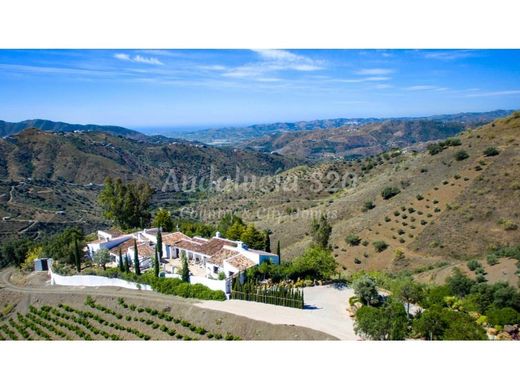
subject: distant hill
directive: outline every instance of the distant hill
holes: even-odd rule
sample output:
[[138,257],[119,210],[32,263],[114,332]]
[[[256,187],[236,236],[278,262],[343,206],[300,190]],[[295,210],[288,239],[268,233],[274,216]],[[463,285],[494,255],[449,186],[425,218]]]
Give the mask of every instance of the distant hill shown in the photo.
[[[221,177],[235,178],[237,174],[261,176],[275,173],[293,166],[298,162],[286,157],[226,147],[218,148],[186,141],[157,142],[137,140],[100,132],[64,133],[46,132],[32,128],[0,140],[0,237],[27,234],[33,235],[61,230],[65,226],[78,225],[90,230],[106,224],[97,205],[96,199],[104,179],[108,176],[121,178],[127,181],[147,181],[156,191],[152,202],[171,209],[180,207],[202,196],[210,181],[217,180]],[[167,180],[170,185],[162,189]],[[175,182],[181,191],[176,191]],[[170,169],[175,175],[170,176]]]
[[[245,216],[259,228],[272,230],[271,242],[281,241],[282,255],[287,261],[302,253],[312,240],[309,233],[312,218],[324,214],[328,215],[333,228],[330,242],[335,257],[344,271],[352,272],[362,270],[408,271],[420,280],[431,282],[443,282],[456,265],[475,278],[465,263],[472,258],[479,260],[487,273],[486,278],[491,281],[503,280],[517,285],[520,274],[519,262],[513,259],[499,259],[499,263],[488,263],[487,255],[499,247],[518,245],[520,238],[520,111],[512,115],[477,128],[465,130],[456,136],[459,141],[439,149],[432,154],[425,150],[414,153],[400,150],[348,161],[340,159],[324,161],[314,165],[295,167],[270,179],[271,187],[252,190],[247,186],[232,193],[218,194],[200,203],[200,209],[219,209]],[[389,187],[397,188],[400,192],[389,199],[382,198],[382,190]],[[375,138],[385,129],[386,123],[369,124],[373,129]],[[346,238],[352,234],[357,235],[361,241],[358,245],[350,245]],[[373,244],[383,240],[389,247],[379,252]],[[287,184],[289,191],[277,190],[276,183]],[[371,201],[375,207],[365,207],[366,201]],[[412,136],[417,136],[413,130],[405,130]],[[408,124],[401,124],[403,130]]]
[[103,132],[115,135],[119,135],[134,139],[146,139],[145,135],[137,131],[128,129],[123,127],[113,126],[109,126],[90,124],[83,125],[77,124],[73,124],[62,122],[57,122],[41,119],[34,119],[18,122],[12,122],[0,121],[0,136],[4,137],[18,133],[28,128],[35,128],[43,131],[60,132],[75,132],[73,131],[90,132],[94,131]]
[[356,158],[380,153],[395,148],[403,148],[432,140],[441,139],[457,134],[468,127],[463,123],[458,122],[435,120],[401,120],[388,120],[369,123],[362,126],[346,126],[338,128],[308,131],[300,131],[285,133],[279,133],[258,138],[244,143],[244,145],[261,151],[269,152],[273,151],[283,155],[312,159],[335,158]]
[[0,180],[23,180],[27,178],[47,180],[61,180],[78,184],[101,183],[109,175],[122,177],[129,180],[142,179],[157,187],[161,185],[168,174],[170,168],[174,168],[179,175],[201,177],[210,173],[210,168],[214,167],[216,175],[234,175],[237,165],[246,174],[260,175],[273,173],[278,170],[294,165],[289,158],[252,151],[229,148],[218,148],[185,141],[172,141],[168,143],[157,143],[131,139],[106,133],[95,132],[73,133],[49,133],[33,128],[0,140]]
[[237,145],[251,140],[257,138],[279,133],[331,129],[344,127],[355,128],[371,123],[381,122],[391,120],[413,121],[416,120],[434,120],[446,122],[461,122],[468,126],[479,126],[489,122],[495,119],[509,115],[514,111],[511,110],[497,110],[488,112],[466,113],[439,115],[427,117],[416,117],[380,118],[371,117],[367,118],[342,118],[292,122],[282,122],[267,124],[259,124],[241,127],[230,127],[206,129],[187,132],[175,132],[170,135],[189,140],[194,140],[209,144],[230,144]]

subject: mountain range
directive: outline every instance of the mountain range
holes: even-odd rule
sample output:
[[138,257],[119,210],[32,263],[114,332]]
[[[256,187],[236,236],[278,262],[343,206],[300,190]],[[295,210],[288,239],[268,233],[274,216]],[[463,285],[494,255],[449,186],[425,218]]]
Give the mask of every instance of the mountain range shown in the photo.
[[409,121],[426,120],[424,121],[433,120],[444,122],[460,122],[467,126],[479,126],[498,118],[512,114],[513,110],[496,110],[488,112],[462,113],[430,116],[424,117],[406,117],[384,118],[369,117],[365,118],[342,118],[292,122],[282,122],[266,124],[259,124],[241,127],[228,127],[199,130],[187,132],[172,132],[171,135],[180,138],[203,142],[209,144],[231,144],[235,145],[243,143],[255,138],[282,133],[289,132],[323,130],[345,127],[350,128],[357,128],[364,125],[376,122],[382,122],[390,120]]
[[[493,253],[499,249],[516,245],[520,240],[520,180],[520,112],[479,127],[465,129],[447,142],[437,143],[437,147],[412,153],[399,149],[352,160],[336,159],[292,168],[271,178],[272,185],[253,189],[245,185],[232,193],[217,194],[198,204],[198,208],[233,212],[262,229],[271,229],[271,242],[281,241],[282,258],[290,259],[302,254],[311,242],[310,228],[313,218],[326,214],[332,226],[331,246],[334,256],[344,270],[353,271],[365,270],[406,271],[425,282],[443,283],[456,266],[475,278],[465,263],[473,258],[481,262],[486,279],[493,281],[507,281],[513,285],[519,283],[520,263],[512,257],[493,261]],[[392,189],[392,196],[383,196],[385,189]],[[375,129],[384,124],[373,123]]]

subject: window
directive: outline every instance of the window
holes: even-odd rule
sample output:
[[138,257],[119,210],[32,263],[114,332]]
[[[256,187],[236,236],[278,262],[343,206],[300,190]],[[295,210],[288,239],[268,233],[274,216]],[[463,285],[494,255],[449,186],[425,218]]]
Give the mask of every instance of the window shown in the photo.
[[216,273],[214,274],[218,273],[218,267],[217,266],[213,266],[213,273]]

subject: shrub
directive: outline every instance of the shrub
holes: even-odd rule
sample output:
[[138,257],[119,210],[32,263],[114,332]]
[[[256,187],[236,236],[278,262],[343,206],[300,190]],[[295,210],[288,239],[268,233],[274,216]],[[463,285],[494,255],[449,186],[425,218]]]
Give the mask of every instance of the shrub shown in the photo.
[[483,154],[488,157],[495,156],[496,156],[500,153],[498,149],[495,147],[489,147],[484,150]]
[[488,264],[488,265],[492,266],[498,264],[499,262],[499,261],[498,257],[494,254],[491,254],[487,256],[486,260]]
[[201,284],[190,284],[179,279],[167,278],[154,278],[151,283],[152,288],[157,292],[170,295],[175,295],[187,298],[197,298],[207,300],[224,300],[226,299],[224,291],[217,290],[213,290]]
[[486,312],[486,316],[488,319],[489,324],[494,326],[498,325],[501,326],[508,325],[512,325],[520,323],[520,315],[517,311],[512,308],[507,307],[505,308],[491,308]]
[[382,252],[386,249],[388,248],[388,244],[384,241],[376,241],[372,243],[377,252]]
[[467,267],[472,271],[474,271],[477,269],[482,267],[481,263],[478,261],[474,259],[473,260],[469,260],[467,263]]
[[400,214],[400,212],[396,210],[395,212],[394,210],[394,216],[399,216]]
[[465,150],[460,150],[456,152],[454,156],[457,161],[461,161],[466,159],[470,156],[469,155]]
[[432,144],[427,145],[427,149],[430,155],[435,155],[439,153],[443,150],[443,148],[440,144],[436,143]]
[[420,201],[424,199],[424,196],[420,194],[417,194],[416,197],[417,200]]
[[355,234],[352,233],[348,235],[345,240],[351,246],[358,246],[361,242],[361,241],[360,237]]
[[389,199],[395,196],[400,193],[400,190],[398,188],[394,187],[387,187],[382,190],[381,195],[383,199]]
[[375,208],[376,207],[373,201],[366,201],[363,206],[362,211],[366,212],[367,211]]

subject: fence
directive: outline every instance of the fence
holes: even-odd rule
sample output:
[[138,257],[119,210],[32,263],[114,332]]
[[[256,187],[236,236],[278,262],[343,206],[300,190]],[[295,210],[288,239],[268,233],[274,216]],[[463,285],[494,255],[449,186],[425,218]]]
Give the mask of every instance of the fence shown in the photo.
[[50,267],[49,269],[49,273],[51,277],[51,284],[55,285],[70,286],[83,286],[100,287],[104,286],[111,287],[119,287],[129,289],[137,290],[152,291],[151,286],[115,278],[110,278],[101,276],[89,275],[82,275],[64,276],[54,273]]
[[[235,299],[249,301],[257,302],[301,309],[305,308],[304,306],[303,292],[300,298],[290,298],[284,297],[279,295],[275,292],[264,294],[258,292],[244,292],[235,290],[231,290],[231,299]],[[269,290],[263,290],[264,292]]]

